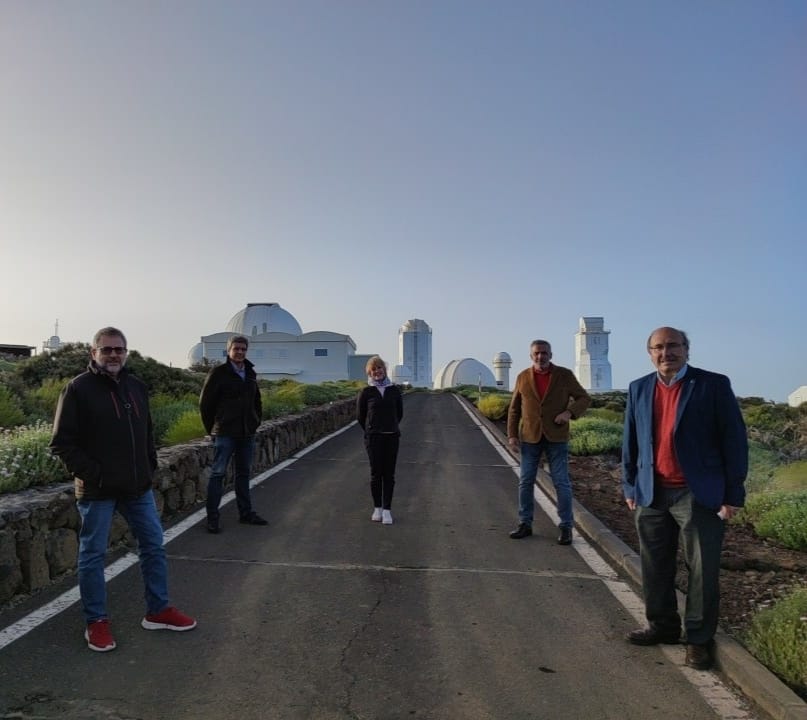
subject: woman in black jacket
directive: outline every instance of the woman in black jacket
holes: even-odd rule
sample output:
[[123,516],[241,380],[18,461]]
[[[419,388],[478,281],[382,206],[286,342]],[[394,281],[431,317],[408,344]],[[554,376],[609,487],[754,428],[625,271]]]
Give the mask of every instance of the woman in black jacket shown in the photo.
[[387,375],[385,362],[378,356],[373,356],[368,360],[366,367],[368,386],[360,391],[357,401],[357,421],[364,431],[365,443],[370,465],[370,485],[374,508],[371,519],[386,525],[392,524],[391,504],[395,482],[395,471],[400,438],[399,423],[403,416],[402,396],[399,386],[392,384]]

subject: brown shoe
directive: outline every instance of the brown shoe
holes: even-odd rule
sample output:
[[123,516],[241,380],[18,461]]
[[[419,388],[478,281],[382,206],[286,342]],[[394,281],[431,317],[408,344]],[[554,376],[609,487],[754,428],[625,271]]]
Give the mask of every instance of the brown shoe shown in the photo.
[[686,656],[685,661],[686,665],[697,670],[707,670],[711,668],[713,663],[712,650],[712,642],[705,644],[687,644],[686,649]]
[[633,645],[648,646],[660,644],[678,644],[680,641],[680,632],[674,631],[663,631],[656,627],[651,626],[649,627],[635,630],[628,633],[625,638]]

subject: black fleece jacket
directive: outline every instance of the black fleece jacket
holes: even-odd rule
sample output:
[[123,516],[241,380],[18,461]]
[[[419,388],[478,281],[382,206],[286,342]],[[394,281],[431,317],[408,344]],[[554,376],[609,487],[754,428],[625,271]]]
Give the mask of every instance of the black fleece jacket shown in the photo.
[[119,372],[118,382],[91,361],[87,371],[71,380],[62,391],[58,402],[50,445],[52,453],[59,457],[76,482],[76,498],[86,500],[115,499],[134,499],[151,489],[157,458],[146,386],[124,368]]
[[392,384],[385,388],[383,396],[377,387],[367,386],[360,391],[357,400],[357,419],[366,436],[374,434],[394,434],[399,435],[399,423],[403,417],[403,406],[401,390],[398,385]]
[[241,378],[228,360],[210,370],[203,386],[200,397],[200,411],[204,427],[208,434],[226,437],[244,438],[254,435],[261,421],[262,415],[261,398],[253,363],[245,359],[245,380]]

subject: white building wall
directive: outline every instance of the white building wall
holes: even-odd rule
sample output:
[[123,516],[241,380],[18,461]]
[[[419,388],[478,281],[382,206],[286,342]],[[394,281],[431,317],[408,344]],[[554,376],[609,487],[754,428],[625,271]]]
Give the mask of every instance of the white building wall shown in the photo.
[[579,322],[579,330],[575,337],[575,373],[580,383],[584,389],[594,391],[606,391],[612,389],[611,365],[608,359],[608,336],[611,332],[604,329],[604,317],[580,317]]
[[[319,383],[330,380],[342,380],[351,378],[348,358],[355,354],[356,346],[349,336],[331,332],[317,331],[297,336],[278,332],[260,334],[250,337],[247,357],[255,366],[256,373],[260,379],[274,380],[288,378],[305,383]],[[226,361],[226,341],[234,333],[222,332],[202,337],[203,356],[212,362],[217,363]]]
[[788,404],[792,407],[799,407],[803,403],[807,403],[807,385],[801,386],[788,396]]
[[412,373],[411,384],[416,387],[432,387],[432,330],[424,320],[413,319],[404,323],[399,330],[399,360],[398,364],[408,367]]

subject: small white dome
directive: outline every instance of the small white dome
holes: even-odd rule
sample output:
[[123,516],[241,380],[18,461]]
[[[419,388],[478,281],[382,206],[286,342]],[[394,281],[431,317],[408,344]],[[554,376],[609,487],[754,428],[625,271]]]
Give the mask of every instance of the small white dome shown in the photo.
[[204,351],[203,344],[200,342],[192,347],[188,354],[188,363],[189,367],[195,365],[204,361]]
[[302,330],[297,320],[277,303],[250,303],[233,316],[227,325],[225,331],[242,335],[249,337],[269,332],[282,332],[297,336],[302,335]]
[[511,356],[506,352],[497,352],[493,359],[493,363],[495,367],[498,364],[505,365],[503,364],[511,365],[512,361]]
[[461,385],[477,385],[481,382],[482,386],[489,387],[496,387],[495,377],[489,368],[473,358],[465,358],[458,360],[452,360],[440,369],[436,374],[433,385],[434,389],[444,389]]

